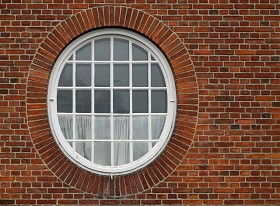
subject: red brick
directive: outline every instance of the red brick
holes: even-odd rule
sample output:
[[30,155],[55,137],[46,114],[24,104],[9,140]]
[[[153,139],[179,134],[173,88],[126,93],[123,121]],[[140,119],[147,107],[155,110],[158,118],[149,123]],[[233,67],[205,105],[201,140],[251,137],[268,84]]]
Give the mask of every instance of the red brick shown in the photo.
[[[69,0],[40,3],[40,2],[21,4],[4,0],[0,6],[1,14],[0,85],[0,158],[0,174],[1,178],[0,203],[5,205],[38,204],[135,204],[181,204],[192,205],[253,204],[258,205],[279,203],[279,141],[279,62],[279,5],[277,0],[249,0],[245,3],[201,0],[157,2],[150,0],[122,1],[98,0],[93,3],[88,1]],[[123,27],[133,30],[150,38],[165,54],[170,64],[176,82],[178,106],[175,129],[169,142],[163,153],[151,164],[132,174],[117,176],[112,179],[80,169],[62,153],[53,138],[49,127],[46,101],[49,79],[55,60],[67,44],[85,32],[102,26]]]

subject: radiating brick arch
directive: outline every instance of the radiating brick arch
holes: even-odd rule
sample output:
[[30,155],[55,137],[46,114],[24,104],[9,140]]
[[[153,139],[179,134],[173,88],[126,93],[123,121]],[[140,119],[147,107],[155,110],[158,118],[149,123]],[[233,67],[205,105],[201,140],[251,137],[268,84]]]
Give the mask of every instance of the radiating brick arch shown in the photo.
[[[114,6],[100,6],[83,11],[68,18],[55,27],[43,41],[37,51],[32,64],[29,75],[27,88],[28,124],[30,133],[35,147],[38,153],[49,169],[63,182],[79,190],[99,196],[118,197],[139,193],[154,187],[161,182],[173,172],[187,153],[189,147],[193,139],[196,127],[198,108],[198,92],[196,79],[193,66],[188,53],[184,45],[175,33],[174,33],[162,22],[151,15],[140,10],[126,7]],[[81,168],[68,159],[60,149],[52,136],[47,115],[47,93],[49,78],[56,60],[63,49],[73,40],[86,32],[103,27],[115,27],[133,30],[145,36],[155,43],[163,52],[170,63],[175,78],[177,90],[178,109],[175,129],[169,142],[165,150],[148,166],[131,174],[112,177],[98,175]]]

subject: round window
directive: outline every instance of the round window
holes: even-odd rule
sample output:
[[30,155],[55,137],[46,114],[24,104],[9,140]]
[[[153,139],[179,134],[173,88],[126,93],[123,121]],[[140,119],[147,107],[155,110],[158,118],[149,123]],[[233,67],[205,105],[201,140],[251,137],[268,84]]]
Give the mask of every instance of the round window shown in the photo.
[[57,60],[52,72],[48,92],[48,113],[52,131],[55,138],[62,151],[74,162],[87,170],[106,175],[113,175],[130,173],[145,166],[155,159],[166,146],[171,136],[175,121],[176,101],[175,83],[169,64],[160,50],[149,40],[133,32],[121,29],[103,29],[90,32],[80,37],[67,46]]

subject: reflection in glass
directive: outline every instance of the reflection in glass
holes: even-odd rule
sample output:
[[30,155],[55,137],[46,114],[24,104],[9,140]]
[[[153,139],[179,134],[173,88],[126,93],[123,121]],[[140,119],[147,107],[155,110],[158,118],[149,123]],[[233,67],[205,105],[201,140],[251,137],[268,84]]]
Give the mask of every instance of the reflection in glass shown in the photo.
[[79,49],[77,50],[76,55],[76,59],[79,60],[91,60],[91,43],[89,43],[83,46]]
[[60,87],[69,87],[73,86],[73,75],[72,64],[67,63],[64,67],[62,73],[61,73],[58,85]]
[[57,112],[60,113],[72,113],[72,108],[73,100],[72,90],[58,90],[57,93]]
[[135,44],[132,44],[132,60],[135,61],[143,61],[148,60],[148,52],[146,50],[139,46]]
[[114,163],[113,161],[114,166],[116,166],[126,164],[130,162],[129,155],[129,143],[125,142],[115,142],[114,145]]
[[111,142],[95,142],[94,145],[94,162],[97,164],[107,166],[111,166]]
[[76,67],[76,86],[81,87],[91,86],[91,65],[89,64],[77,64]]
[[94,105],[94,109],[95,113],[110,113],[110,90],[95,90]]
[[166,117],[162,115],[160,116],[152,116],[151,119],[152,139],[157,140],[158,140],[163,130],[165,122]]
[[154,113],[166,113],[167,111],[167,94],[165,90],[156,90],[151,92],[151,112]]
[[132,93],[132,101],[133,113],[147,113],[148,111],[148,91],[146,90],[133,90]]
[[129,86],[129,65],[127,64],[114,64],[114,86]]
[[94,56],[96,61],[109,61],[110,59],[110,39],[108,38],[100,39],[95,41],[94,46]]
[[116,113],[129,113],[130,109],[130,105],[129,90],[114,90],[113,93],[113,112]]
[[134,161],[140,158],[145,155],[148,151],[148,143],[141,142],[137,143],[139,142],[135,142],[134,144],[133,142],[133,161]]
[[129,42],[126,40],[122,39],[114,38],[114,60],[125,61],[129,60]]
[[83,139],[81,140],[88,139],[92,139],[91,122],[91,116],[76,116],[76,139]]
[[151,69],[151,86],[154,87],[164,87],[166,86],[163,74],[161,69],[159,65],[160,64],[152,64]]
[[91,142],[75,142],[76,146],[76,152],[86,159],[91,161]]
[[133,135],[132,139],[135,140],[147,140],[148,138],[148,116],[133,116]]
[[109,140],[110,138],[110,116],[95,116],[95,130],[94,128],[95,135],[95,139],[98,140]]
[[91,90],[76,90],[76,112],[79,113],[90,113],[91,111]]
[[94,80],[96,88],[97,87],[109,87],[110,85],[110,65],[108,64],[96,64],[95,67],[95,76]]
[[73,120],[72,116],[68,115],[59,115],[58,118],[60,127],[63,134],[66,140],[67,139],[73,139]]
[[132,85],[135,87],[147,87],[148,85],[148,64],[133,64],[132,69]]

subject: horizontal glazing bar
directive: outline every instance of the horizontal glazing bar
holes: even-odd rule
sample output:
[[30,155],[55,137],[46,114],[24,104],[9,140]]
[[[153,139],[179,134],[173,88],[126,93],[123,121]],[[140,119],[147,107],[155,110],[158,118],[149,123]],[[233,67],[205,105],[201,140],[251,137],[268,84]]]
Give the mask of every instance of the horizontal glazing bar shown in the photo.
[[141,142],[146,143],[150,142],[155,143],[159,141],[157,140],[150,140],[152,141],[148,140],[109,140],[111,139],[107,140],[102,140],[104,139],[100,140],[84,139],[76,139],[74,140],[67,140],[67,142]]

